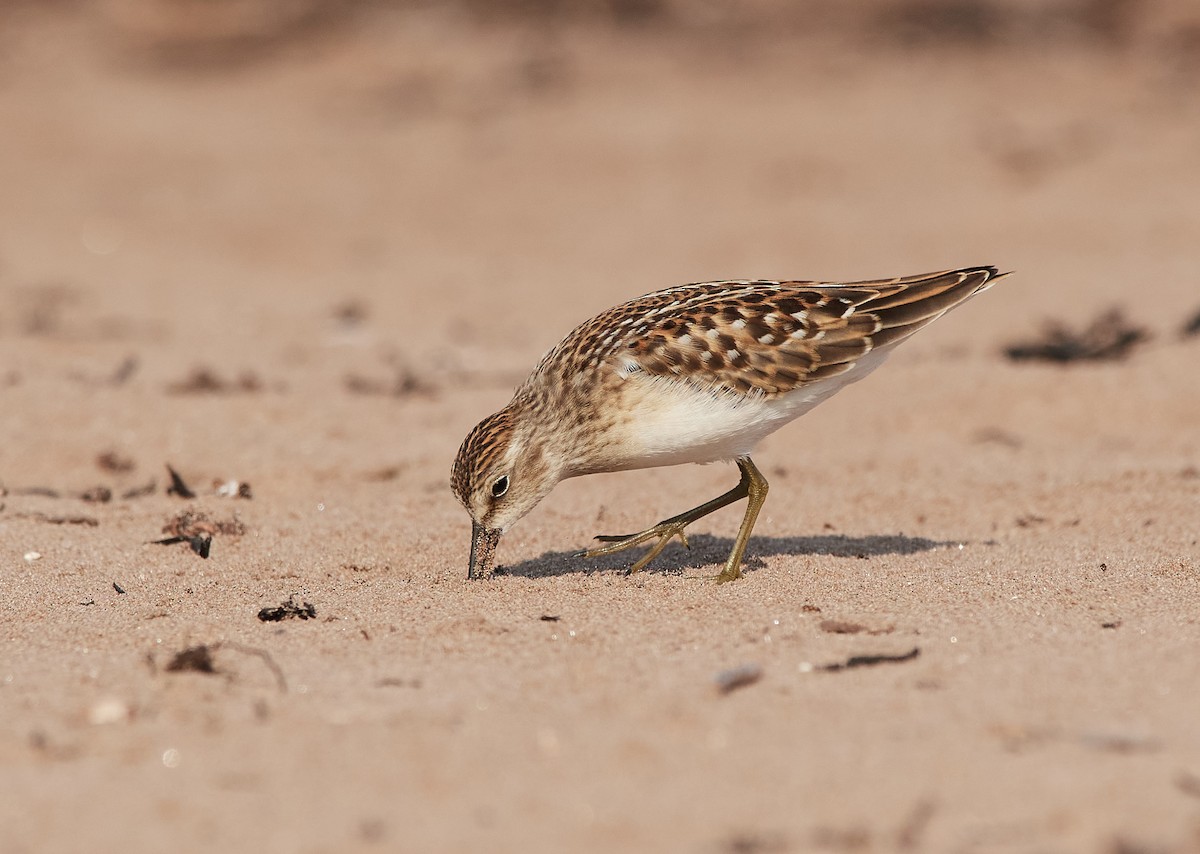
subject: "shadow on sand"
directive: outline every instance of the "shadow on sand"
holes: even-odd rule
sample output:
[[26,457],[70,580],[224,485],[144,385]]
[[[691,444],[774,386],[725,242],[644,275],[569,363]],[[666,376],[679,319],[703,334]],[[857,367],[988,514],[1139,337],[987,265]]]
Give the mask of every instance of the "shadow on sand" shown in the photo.
[[[750,540],[743,571],[752,572],[764,566],[763,557],[779,555],[824,555],[860,559],[893,554],[905,555],[958,545],[960,541],[940,541],[897,534],[856,537],[841,535],[786,537],[755,536]],[[516,564],[496,567],[496,574],[533,578],[578,574],[590,574],[627,570],[646,549],[644,545],[623,552],[593,559],[585,559],[578,550],[550,552]],[[677,541],[646,568],[646,572],[681,575],[688,569],[712,566],[714,573],[719,571],[733,546],[732,538],[697,534],[689,536],[690,550],[682,547]]]

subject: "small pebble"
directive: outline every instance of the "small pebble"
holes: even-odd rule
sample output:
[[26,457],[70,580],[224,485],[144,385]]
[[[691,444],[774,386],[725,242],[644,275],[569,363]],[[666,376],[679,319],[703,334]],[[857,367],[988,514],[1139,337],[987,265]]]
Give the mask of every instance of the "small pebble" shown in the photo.
[[762,668],[756,664],[744,664],[718,673],[714,680],[718,690],[722,694],[727,694],[737,689],[754,684],[762,678]]
[[101,700],[91,707],[89,714],[89,721],[94,725],[106,725],[120,722],[128,719],[130,714],[129,708],[125,702],[116,698],[109,697]]

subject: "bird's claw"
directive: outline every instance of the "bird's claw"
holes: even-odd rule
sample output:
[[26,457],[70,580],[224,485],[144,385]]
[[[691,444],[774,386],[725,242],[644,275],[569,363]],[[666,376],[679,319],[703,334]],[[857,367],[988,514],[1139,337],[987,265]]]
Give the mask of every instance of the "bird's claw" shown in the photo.
[[592,558],[618,552],[657,539],[646,554],[641,558],[628,570],[629,574],[638,572],[661,553],[673,538],[678,536],[684,547],[690,550],[691,546],[685,531],[686,524],[679,521],[660,523],[640,533],[627,535],[597,535],[594,539],[607,545],[581,552],[583,558]]

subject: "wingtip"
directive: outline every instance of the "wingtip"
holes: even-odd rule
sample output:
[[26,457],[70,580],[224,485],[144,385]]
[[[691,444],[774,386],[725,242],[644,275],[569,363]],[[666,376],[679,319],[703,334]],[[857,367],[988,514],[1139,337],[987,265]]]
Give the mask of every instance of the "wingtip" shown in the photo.
[[978,267],[968,268],[961,272],[968,276],[974,274],[983,274],[983,278],[978,287],[973,293],[980,292],[990,287],[997,281],[1010,275],[1012,271],[1000,272],[999,268],[993,265],[983,265]]

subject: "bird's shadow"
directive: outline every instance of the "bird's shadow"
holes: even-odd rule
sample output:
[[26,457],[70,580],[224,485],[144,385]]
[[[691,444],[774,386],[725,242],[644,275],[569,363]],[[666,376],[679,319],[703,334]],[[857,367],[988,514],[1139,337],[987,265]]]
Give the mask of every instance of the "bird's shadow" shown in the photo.
[[[944,541],[895,534],[891,535],[869,535],[860,537],[841,535],[786,537],[755,536],[751,539],[743,566],[743,571],[750,572],[762,568],[765,556],[786,555],[821,555],[857,559],[886,555],[906,555],[959,545],[963,541]],[[496,567],[495,574],[532,578],[559,576],[571,574],[591,574],[627,570],[652,543],[648,543],[621,552],[590,559],[584,557],[579,550],[547,552],[540,556],[516,564]],[[691,548],[684,548],[676,541],[646,568],[647,572],[681,575],[690,569],[711,566],[717,572],[728,556],[735,542],[730,538],[698,534],[687,537]]]

